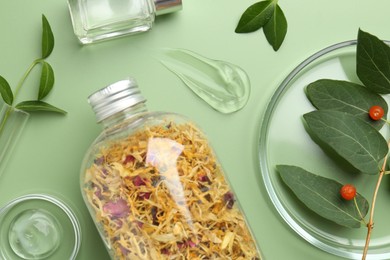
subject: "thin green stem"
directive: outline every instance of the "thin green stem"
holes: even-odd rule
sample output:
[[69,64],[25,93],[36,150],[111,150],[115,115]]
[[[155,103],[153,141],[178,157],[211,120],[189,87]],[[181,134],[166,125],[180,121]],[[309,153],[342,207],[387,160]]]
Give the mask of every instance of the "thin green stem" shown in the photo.
[[366,225],[368,224],[362,214],[356,200],[356,195],[353,200],[354,200],[354,203],[360,217],[365,225]]
[[41,60],[43,59],[37,59],[33,61],[26,71],[22,76],[22,77],[19,81],[15,89],[14,94],[14,95],[15,100],[20,90],[26,79],[31,72],[35,65],[43,61]]
[[13,108],[10,106],[9,106],[6,111],[3,118],[2,119],[1,123],[0,124],[0,136],[1,136],[3,131],[5,127],[5,125],[11,113]]
[[[15,88],[14,93],[14,100],[15,100],[23,85],[26,79],[29,75],[35,66],[43,61],[41,58],[39,59],[34,60],[22,76]],[[13,109],[12,105],[11,107],[10,105],[5,113],[5,114],[0,123],[0,136],[1,136],[7,121]]]

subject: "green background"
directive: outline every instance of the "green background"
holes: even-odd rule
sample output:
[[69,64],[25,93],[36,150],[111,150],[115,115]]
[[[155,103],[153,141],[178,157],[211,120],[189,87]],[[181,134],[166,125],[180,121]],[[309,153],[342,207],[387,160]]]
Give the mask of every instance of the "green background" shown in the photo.
[[[45,100],[69,112],[66,116],[48,115],[32,115],[0,181],[0,206],[20,195],[33,192],[49,193],[60,197],[76,211],[82,226],[83,238],[78,259],[109,259],[105,248],[83,203],[79,189],[79,170],[82,159],[89,145],[100,132],[100,126],[95,123],[94,115],[87,102],[88,95],[100,88],[130,75],[136,78],[150,110],[179,112],[193,119],[208,135],[244,210],[265,258],[270,259],[339,259],[312,246],[292,231],[280,217],[269,200],[259,172],[256,152],[261,117],[271,96],[286,75],[306,57],[332,44],[347,40],[356,39],[358,27],[383,39],[390,40],[390,4],[388,0],[369,1],[343,0],[311,0],[279,1],[289,24],[286,39],[279,51],[275,52],[267,42],[261,30],[250,34],[234,34],[235,27],[243,11],[256,1],[240,0],[188,0],[184,2],[184,9],[175,14],[157,18],[152,31],[138,35],[82,47],[74,36],[66,1],[52,0],[2,0],[0,4],[0,74],[14,87],[31,62],[40,55],[41,23],[41,14],[45,14],[51,25],[56,41],[54,51],[48,60],[55,72],[56,80],[54,90]],[[164,47],[188,49],[209,58],[227,61],[240,66],[248,73],[252,84],[252,92],[247,106],[236,113],[225,115],[214,110],[189,90],[173,73],[169,71],[154,58],[154,53]],[[26,83],[19,101],[36,95],[39,69],[35,69]]]

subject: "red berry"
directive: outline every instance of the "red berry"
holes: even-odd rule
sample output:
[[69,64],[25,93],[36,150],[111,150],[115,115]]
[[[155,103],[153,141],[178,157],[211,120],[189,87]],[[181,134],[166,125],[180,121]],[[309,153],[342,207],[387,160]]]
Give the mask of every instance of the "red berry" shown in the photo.
[[371,119],[376,121],[381,119],[384,115],[384,109],[380,106],[375,105],[373,106],[369,109],[369,115]]
[[356,188],[351,184],[345,184],[340,190],[341,197],[346,200],[353,200],[356,195]]

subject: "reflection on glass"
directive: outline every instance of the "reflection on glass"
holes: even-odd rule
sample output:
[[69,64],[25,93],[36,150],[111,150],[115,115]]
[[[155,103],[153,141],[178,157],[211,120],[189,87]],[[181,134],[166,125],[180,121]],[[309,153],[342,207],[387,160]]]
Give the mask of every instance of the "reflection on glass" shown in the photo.
[[29,113],[19,110],[15,109],[3,103],[4,104],[0,104],[1,108],[0,113],[0,176],[1,176],[5,168],[7,162],[11,154],[13,149],[19,138],[29,117]]

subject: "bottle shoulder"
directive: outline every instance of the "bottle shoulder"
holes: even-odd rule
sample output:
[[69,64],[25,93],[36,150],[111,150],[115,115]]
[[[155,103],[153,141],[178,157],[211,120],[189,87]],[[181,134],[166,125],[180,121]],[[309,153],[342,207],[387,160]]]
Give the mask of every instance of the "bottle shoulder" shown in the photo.
[[177,125],[186,124],[196,126],[191,120],[184,116],[180,114],[169,112],[146,112],[113,125],[107,127],[99,134],[95,140],[91,145],[91,147],[104,145],[103,143],[124,138],[133,134],[137,132],[144,131],[148,131],[150,128],[158,126],[168,128],[173,124]]

